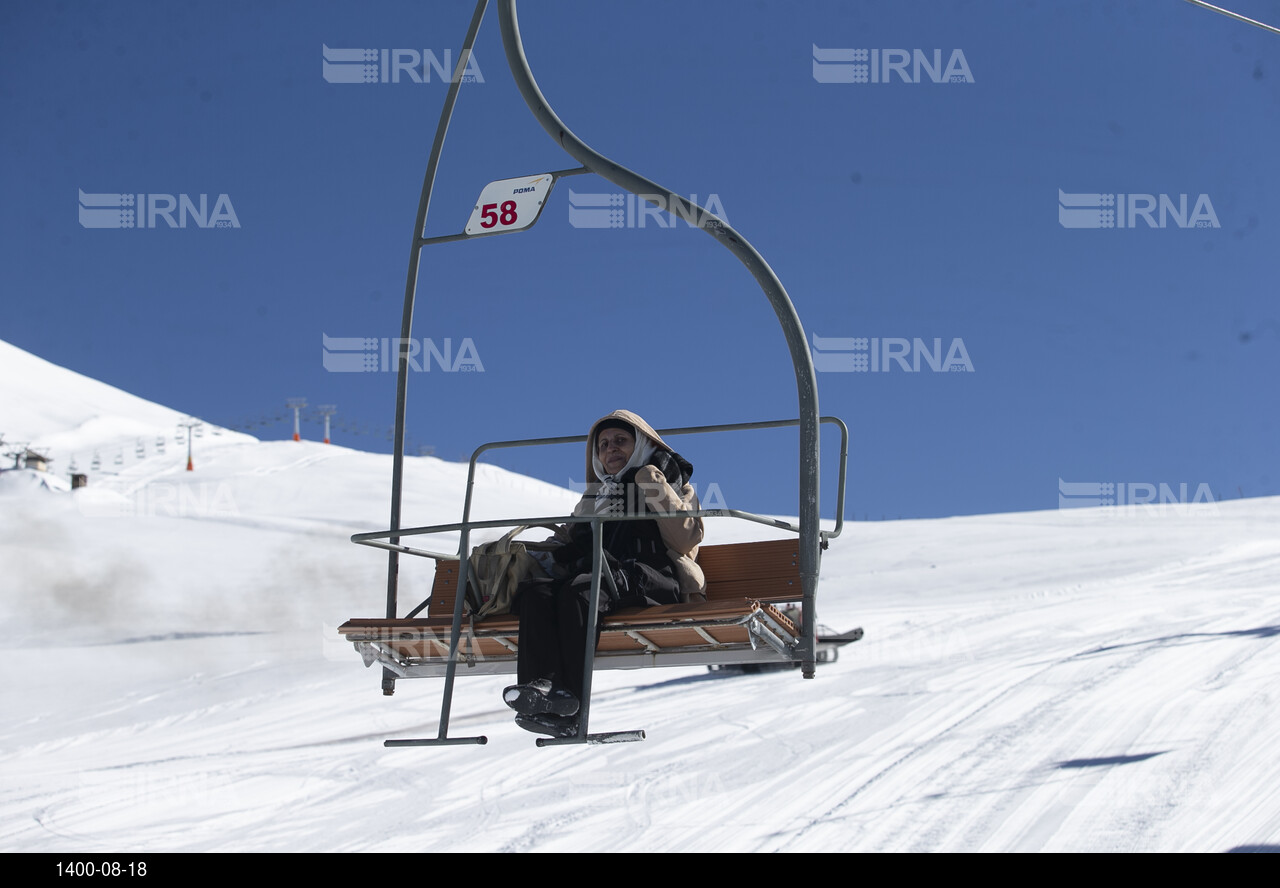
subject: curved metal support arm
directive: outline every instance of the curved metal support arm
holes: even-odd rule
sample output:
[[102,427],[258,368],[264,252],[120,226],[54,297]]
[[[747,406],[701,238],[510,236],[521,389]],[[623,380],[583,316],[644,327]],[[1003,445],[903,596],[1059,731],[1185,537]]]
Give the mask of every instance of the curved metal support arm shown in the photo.
[[[463,73],[469,60],[488,1],[478,0],[446,96],[430,153],[419,200],[407,274],[400,338],[398,344],[397,392],[394,432],[391,527],[397,529],[401,518],[405,429],[408,373],[408,343],[411,333],[423,236],[435,179],[445,138],[461,85]],[[398,564],[394,550],[389,559],[387,594],[387,608],[389,616],[394,614],[397,585]]]
[[666,188],[639,175],[596,152],[575,135],[554,112],[536,84],[524,52],[514,0],[501,0],[499,7],[500,25],[507,62],[520,92],[540,125],[571,157],[601,177],[634,194],[664,199],[667,210],[676,205],[684,219],[697,219],[700,228],[718,240],[743,263],[765,293],[783,329],[795,371],[799,403],[801,467],[799,480],[800,570],[805,604],[802,651],[804,677],[814,676],[814,600],[820,555],[818,526],[819,418],[815,372],[804,331],[793,305],[780,280],[753,246],[722,219]]
[[[477,1],[445,99],[431,149],[420,195],[410,253],[405,289],[400,338],[397,345],[398,359],[396,405],[394,425],[393,468],[390,514],[390,523],[393,530],[399,527],[401,518],[408,370],[408,345],[411,335],[422,244],[434,183],[445,138],[467,65],[489,0]],[[392,547],[389,552],[386,594],[386,609],[388,617],[394,617],[398,592],[399,552]],[[389,695],[394,691],[394,675],[383,669],[383,693]],[[399,542],[395,536],[390,542]]]

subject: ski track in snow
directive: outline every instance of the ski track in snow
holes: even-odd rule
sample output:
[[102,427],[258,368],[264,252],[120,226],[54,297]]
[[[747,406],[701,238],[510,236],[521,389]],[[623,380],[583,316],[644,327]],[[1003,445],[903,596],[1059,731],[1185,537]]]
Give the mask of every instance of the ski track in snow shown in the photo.
[[[459,681],[451,734],[488,733],[489,747],[386,751],[379,742],[389,736],[435,736],[439,688],[436,682],[402,682],[394,699],[378,695],[375,674],[326,645],[323,678],[304,649],[271,633],[164,633],[59,650],[58,659],[105,670],[102,694],[3,726],[0,847],[42,850],[133,848],[148,850],[610,850],[621,833],[639,850],[901,850],[1070,851],[1223,850],[1275,844],[1280,826],[1280,794],[1272,777],[1274,677],[1280,669],[1280,606],[1265,586],[1280,570],[1275,546],[1263,542],[1218,548],[1126,574],[954,603],[944,595],[897,610],[881,599],[868,636],[807,682],[788,672],[733,677],[683,669],[599,675],[592,730],[646,729],[647,741],[621,746],[537,750],[497,700],[503,677]],[[370,827],[388,808],[407,812],[391,826]],[[31,651],[0,650],[12,662]]]
[[[1229,648],[1225,657],[1202,661],[1203,649],[1191,654],[1155,640],[1122,643],[1102,652],[1093,644],[1039,665],[1001,663],[965,683],[997,689],[953,715],[950,710],[893,726],[909,749],[861,780],[855,790],[782,841],[789,850],[819,850],[832,845],[828,834],[842,820],[853,821],[867,836],[866,850],[1146,850],[1142,840],[1178,811],[1192,784],[1212,755],[1232,757],[1232,744],[1238,744],[1234,721],[1259,707],[1257,698],[1242,697],[1219,719],[1192,718],[1187,700],[1149,693],[1165,685],[1201,694],[1207,684],[1273,651],[1268,647]],[[1174,724],[1218,725],[1198,739],[1192,752],[1169,749],[1179,743],[1144,741],[1165,710],[1173,708],[1187,718]],[[1115,805],[1111,789],[1136,769],[1155,774],[1164,791],[1144,791],[1141,809]],[[1240,619],[1235,614],[1198,627],[1206,643],[1219,628],[1229,639]],[[1081,750],[1095,750],[1100,760],[1072,774],[1065,763],[1081,758]],[[1010,666],[1030,674],[999,681]],[[916,802],[903,802],[904,787]],[[1079,843],[1081,829],[1091,838]],[[1090,662],[1108,661],[1099,669]],[[1040,767],[1027,769],[1039,757]]]

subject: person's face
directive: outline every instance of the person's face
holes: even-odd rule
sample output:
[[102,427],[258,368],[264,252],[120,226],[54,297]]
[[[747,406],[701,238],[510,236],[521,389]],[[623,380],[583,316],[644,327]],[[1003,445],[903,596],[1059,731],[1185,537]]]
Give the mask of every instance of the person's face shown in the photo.
[[608,475],[615,475],[629,462],[635,447],[635,439],[633,435],[622,429],[613,428],[602,431],[597,438],[597,456]]

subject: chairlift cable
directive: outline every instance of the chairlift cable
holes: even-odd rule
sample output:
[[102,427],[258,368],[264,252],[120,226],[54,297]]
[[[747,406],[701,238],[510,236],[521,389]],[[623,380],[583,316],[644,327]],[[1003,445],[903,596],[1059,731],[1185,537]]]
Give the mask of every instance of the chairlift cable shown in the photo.
[[1213,11],[1241,22],[1246,23],[1270,32],[1280,35],[1280,28],[1252,19],[1231,11],[1208,3],[1203,0],[1187,0],[1188,3]]

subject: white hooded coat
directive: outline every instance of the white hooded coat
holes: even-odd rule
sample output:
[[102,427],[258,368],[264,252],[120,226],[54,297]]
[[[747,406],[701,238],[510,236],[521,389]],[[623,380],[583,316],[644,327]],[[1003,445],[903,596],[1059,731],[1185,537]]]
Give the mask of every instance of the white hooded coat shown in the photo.
[[[681,599],[686,603],[705,602],[706,580],[702,569],[696,562],[699,546],[704,538],[703,520],[697,517],[654,518],[672,564],[680,587]],[[679,491],[674,489],[659,470],[651,465],[644,465],[637,472],[635,481],[643,501],[657,512],[681,512],[698,510],[700,505],[693,486],[686,482]],[[602,482],[594,466],[595,446],[598,426],[608,420],[620,420],[632,426],[638,434],[648,437],[658,448],[674,454],[672,449],[643,418],[627,410],[616,410],[593,423],[586,447],[586,471],[587,492],[574,509],[574,516],[595,514],[595,491]]]

